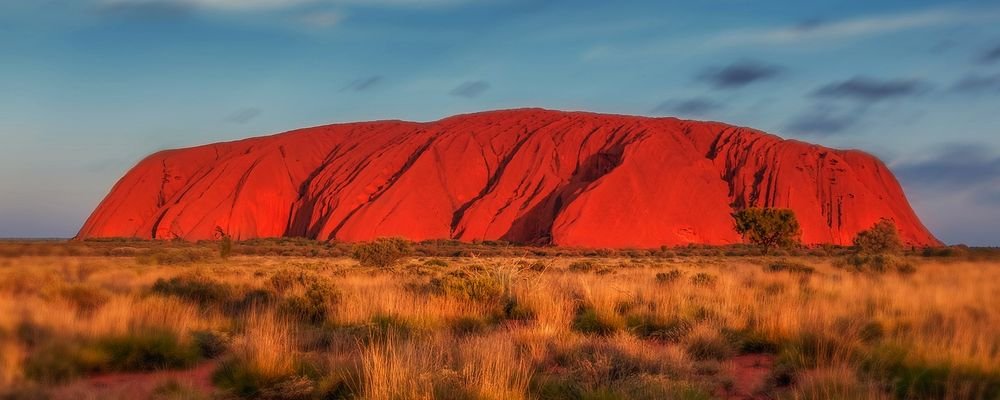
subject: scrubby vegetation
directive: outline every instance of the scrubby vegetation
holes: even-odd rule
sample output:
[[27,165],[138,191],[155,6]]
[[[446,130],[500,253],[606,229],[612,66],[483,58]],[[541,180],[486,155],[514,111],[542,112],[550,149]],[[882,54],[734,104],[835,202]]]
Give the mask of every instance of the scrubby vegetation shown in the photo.
[[[54,244],[48,255],[0,256],[0,397],[28,398],[69,397],[67,389],[90,391],[93,398],[151,398],[588,399],[735,398],[996,399],[1000,394],[1000,320],[994,300],[1000,292],[1000,263],[970,261],[977,249],[955,250],[955,255],[917,252],[822,249],[824,256],[784,252],[779,256],[762,256],[751,247],[670,249],[584,252],[540,257],[522,247],[517,257],[444,256],[418,244],[386,264],[352,259],[352,249],[340,245],[266,242],[300,256],[249,256],[244,242],[232,242],[232,254],[224,259],[215,244],[121,242]],[[142,395],[120,393],[102,378],[114,373],[156,377],[165,371],[174,373],[151,384]],[[888,256],[918,266],[905,274],[879,274],[875,258]],[[306,248],[345,252],[340,257],[316,257]],[[188,371],[205,371],[202,384],[189,384]],[[740,250],[752,255],[728,257],[717,253]],[[869,257],[857,268],[850,257]],[[65,255],[67,247],[90,255]],[[857,249],[886,248],[859,243]]]

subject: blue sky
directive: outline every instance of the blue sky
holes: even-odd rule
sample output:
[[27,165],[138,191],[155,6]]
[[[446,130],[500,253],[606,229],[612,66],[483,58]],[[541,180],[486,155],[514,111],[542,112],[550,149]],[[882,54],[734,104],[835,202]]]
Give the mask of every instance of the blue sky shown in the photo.
[[0,0],[0,237],[71,237],[121,174],[145,155],[157,150],[246,137],[329,123],[378,119],[434,120],[452,114],[502,108],[535,107],[718,120],[834,147],[864,149],[881,157],[898,175],[916,212],[936,235],[948,242],[1000,246],[1000,4],[986,1],[763,1],[415,0]]

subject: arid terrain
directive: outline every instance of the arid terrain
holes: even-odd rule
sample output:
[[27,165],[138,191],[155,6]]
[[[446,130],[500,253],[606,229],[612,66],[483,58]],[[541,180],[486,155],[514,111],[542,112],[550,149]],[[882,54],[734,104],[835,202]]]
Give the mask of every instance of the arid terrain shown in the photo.
[[351,256],[350,245],[299,240],[242,242],[221,251],[218,243],[102,241],[98,242],[0,242],[0,391],[5,398],[130,399],[134,398],[599,399],[831,399],[997,399],[1000,392],[1000,262],[993,251],[957,248],[907,253],[904,267],[893,271],[858,271],[842,261],[847,251],[840,248],[783,251],[765,257],[748,247],[687,247],[658,250],[586,250],[516,247],[500,244],[459,245],[453,242],[422,243],[391,267],[363,266]]

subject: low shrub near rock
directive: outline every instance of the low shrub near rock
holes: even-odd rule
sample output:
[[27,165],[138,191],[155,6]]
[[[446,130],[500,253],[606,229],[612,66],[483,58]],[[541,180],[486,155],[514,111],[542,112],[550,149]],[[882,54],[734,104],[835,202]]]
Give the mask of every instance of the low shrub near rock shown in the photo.
[[393,266],[402,259],[412,254],[412,245],[406,240],[399,238],[381,238],[374,241],[355,245],[352,254],[353,258],[357,260],[360,265],[368,267],[388,268]]
[[768,265],[763,269],[767,272],[785,272],[808,275],[814,273],[815,269],[812,267],[799,262],[787,261],[778,261]]

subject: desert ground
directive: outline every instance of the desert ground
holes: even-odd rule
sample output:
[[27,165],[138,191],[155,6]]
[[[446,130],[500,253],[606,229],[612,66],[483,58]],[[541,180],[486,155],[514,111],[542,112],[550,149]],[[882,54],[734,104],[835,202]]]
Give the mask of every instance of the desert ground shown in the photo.
[[470,399],[1000,399],[1000,260],[994,251],[958,248],[907,252],[900,267],[885,271],[859,270],[842,261],[848,250],[835,248],[800,249],[763,255],[747,247],[640,250],[582,250],[520,247],[497,243],[466,245],[449,242],[421,243],[390,266],[366,265],[352,257],[351,245],[295,240],[241,242],[223,250],[218,243],[104,241],[90,242],[0,242],[0,398],[134,399],[271,398]]

